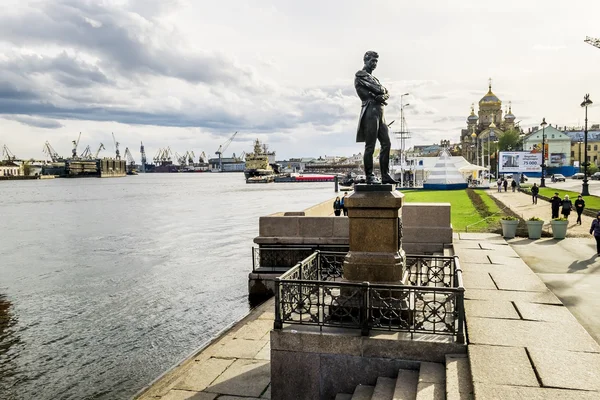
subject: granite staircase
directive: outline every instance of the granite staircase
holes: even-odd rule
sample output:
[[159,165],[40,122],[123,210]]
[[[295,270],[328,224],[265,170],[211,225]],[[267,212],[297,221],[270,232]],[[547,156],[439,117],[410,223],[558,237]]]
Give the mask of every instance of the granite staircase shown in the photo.
[[460,400],[474,400],[471,374],[467,354],[455,354],[446,356],[445,365],[437,363],[421,362],[419,371],[413,370],[400,369],[396,378],[379,377],[374,385],[357,385],[353,394],[338,394],[334,400]]

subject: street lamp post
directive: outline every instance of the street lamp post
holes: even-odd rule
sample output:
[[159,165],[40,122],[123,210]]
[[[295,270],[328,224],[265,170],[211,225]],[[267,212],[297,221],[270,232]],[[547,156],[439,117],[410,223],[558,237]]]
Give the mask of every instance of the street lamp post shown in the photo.
[[581,158],[581,149],[582,141],[583,143],[581,136],[578,140],[579,150],[579,154],[578,158],[579,162],[579,171],[577,172],[581,172],[581,167],[582,163]]
[[407,133],[405,130],[405,121],[403,113],[404,108],[411,104],[403,104],[403,97],[409,95],[409,93],[405,93],[401,95],[401,121],[400,138],[401,142],[400,157],[400,187],[404,187],[404,160],[405,144],[405,140]]
[[478,153],[476,143],[477,133],[476,135],[475,130],[473,127],[473,131],[471,135],[472,141],[474,143],[473,145],[475,152],[475,158],[474,156],[475,165],[478,165]]
[[584,177],[582,187],[582,193],[581,191],[582,196],[589,196],[588,177],[588,168],[587,143],[588,134],[587,125],[588,121],[587,112],[587,107],[593,103],[590,99],[588,94],[584,95],[584,100],[580,106],[585,108],[585,117],[584,140]]
[[540,187],[546,187],[545,182],[545,167],[546,169],[545,162],[546,157],[545,150],[545,127],[547,124],[544,117],[542,122],[541,125],[543,129],[542,138],[542,159],[541,170],[542,170],[541,174],[542,174],[540,182]]

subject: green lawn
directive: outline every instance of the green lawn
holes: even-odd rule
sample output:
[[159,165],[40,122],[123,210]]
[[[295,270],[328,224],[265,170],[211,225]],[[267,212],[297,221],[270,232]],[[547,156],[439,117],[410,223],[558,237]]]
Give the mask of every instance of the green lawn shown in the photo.
[[[414,190],[406,190],[401,192],[405,195],[405,202],[410,203],[422,202],[451,203],[451,221],[453,228],[456,232],[465,232],[468,226],[468,232],[489,231],[497,228],[499,217],[494,217],[482,222],[484,218],[478,211],[467,194],[466,190],[438,191]],[[494,213],[500,210],[483,189],[474,191],[480,196],[483,202],[487,207],[489,213]]]

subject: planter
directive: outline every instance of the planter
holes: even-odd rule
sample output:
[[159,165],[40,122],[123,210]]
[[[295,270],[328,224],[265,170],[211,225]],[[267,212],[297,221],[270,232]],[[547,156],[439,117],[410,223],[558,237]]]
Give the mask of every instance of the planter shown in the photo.
[[568,221],[552,220],[550,222],[554,239],[564,239],[566,236],[567,231]]
[[544,225],[544,221],[526,221],[527,226],[528,230],[528,238],[531,239],[539,239],[541,238],[543,223]]
[[505,238],[514,238],[516,234],[517,227],[519,223],[519,220],[500,220],[502,228],[503,236]]

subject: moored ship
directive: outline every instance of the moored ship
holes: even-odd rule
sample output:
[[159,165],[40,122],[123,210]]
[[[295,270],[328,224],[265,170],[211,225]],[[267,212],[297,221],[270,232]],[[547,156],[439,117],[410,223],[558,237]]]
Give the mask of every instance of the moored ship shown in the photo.
[[247,180],[254,177],[267,176],[277,174],[279,173],[279,167],[275,162],[275,152],[269,152],[267,145],[261,144],[259,140],[255,140],[253,153],[246,154],[245,161],[245,168],[244,173]]

